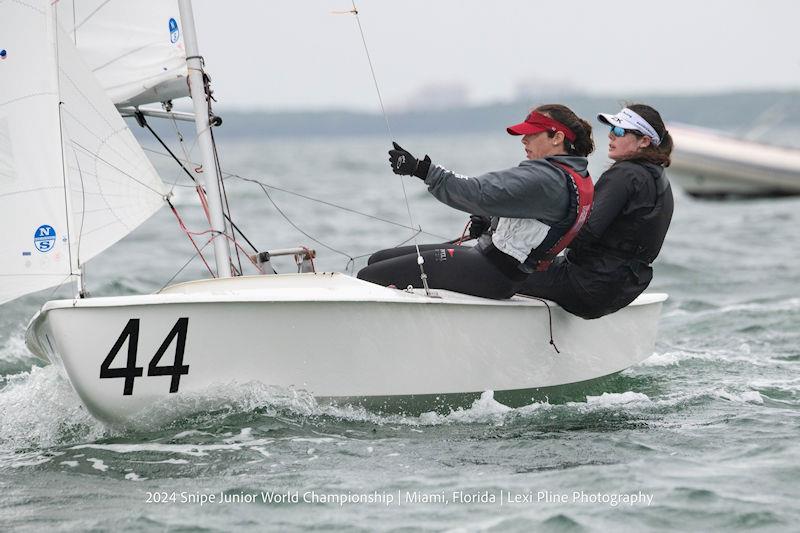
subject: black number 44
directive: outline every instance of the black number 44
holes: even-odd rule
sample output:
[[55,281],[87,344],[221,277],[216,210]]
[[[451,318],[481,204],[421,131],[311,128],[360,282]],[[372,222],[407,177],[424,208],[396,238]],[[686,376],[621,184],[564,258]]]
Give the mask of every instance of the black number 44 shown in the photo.
[[[143,375],[143,367],[136,367],[140,319],[130,319],[100,366],[100,378],[125,378],[123,395],[133,395],[134,379]],[[183,365],[183,361],[189,317],[182,317],[177,321],[160,346],[148,365],[147,376],[172,376],[169,393],[174,393],[178,391],[181,375],[188,375],[189,365]],[[127,339],[128,343],[127,360],[124,367],[111,368],[110,366]],[[163,356],[176,337],[177,337],[173,365],[158,366]]]

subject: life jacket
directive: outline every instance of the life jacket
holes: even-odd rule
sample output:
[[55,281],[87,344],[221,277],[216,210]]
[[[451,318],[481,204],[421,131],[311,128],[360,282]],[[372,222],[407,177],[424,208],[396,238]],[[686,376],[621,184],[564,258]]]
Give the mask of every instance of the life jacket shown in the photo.
[[[634,172],[638,179],[652,183],[650,187],[642,187],[635,196],[629,197],[624,211],[614,219],[599,239],[575,243],[570,252],[570,261],[596,271],[615,267],[619,262],[623,262],[636,269],[650,265],[659,254],[672,218],[674,203],[670,185],[662,167],[651,163],[631,162],[617,163],[628,172]],[[629,206],[649,204],[653,207],[647,209],[641,208],[634,209]]]
[[590,175],[584,177],[572,168],[560,162],[554,161],[554,163],[564,170],[573,189],[574,195],[570,195],[570,204],[567,216],[560,222],[552,226],[540,245],[530,253],[522,266],[533,270],[546,271],[555,257],[568,246],[578,234],[589,216],[592,204],[594,192],[594,186]]

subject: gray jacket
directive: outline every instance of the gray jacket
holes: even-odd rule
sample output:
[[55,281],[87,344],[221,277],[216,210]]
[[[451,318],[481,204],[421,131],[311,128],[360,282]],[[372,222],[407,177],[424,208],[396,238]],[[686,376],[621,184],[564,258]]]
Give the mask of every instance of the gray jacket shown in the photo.
[[437,165],[431,165],[425,180],[430,193],[440,201],[456,209],[473,214],[499,218],[492,239],[493,244],[501,251],[523,263],[533,249],[541,244],[553,224],[561,221],[568,216],[571,192],[564,171],[552,162],[556,161],[568,165],[584,177],[588,175],[587,158],[578,156],[555,156],[542,159],[522,161],[518,166],[505,170],[490,172],[474,177],[462,176]]

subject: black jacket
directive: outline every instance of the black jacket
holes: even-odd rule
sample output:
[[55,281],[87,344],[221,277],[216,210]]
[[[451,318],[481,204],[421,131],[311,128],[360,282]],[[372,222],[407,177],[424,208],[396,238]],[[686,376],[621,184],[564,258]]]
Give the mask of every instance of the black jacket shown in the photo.
[[520,293],[554,300],[570,313],[588,319],[597,318],[614,312],[628,305],[647,288],[652,278],[651,263],[660,252],[673,212],[673,198],[670,185],[661,166],[641,161],[623,161],[615,164],[602,175],[595,186],[594,201],[589,218],[571,244],[566,256],[557,258],[546,272],[534,272],[525,281]]
[[595,198],[589,219],[571,245],[568,254],[569,261],[589,271],[599,274],[614,272],[622,268],[638,273],[646,273],[660,251],[672,218],[674,203],[670,184],[665,175],[663,167],[651,163],[638,161],[622,161],[615,164],[601,176],[595,187]]

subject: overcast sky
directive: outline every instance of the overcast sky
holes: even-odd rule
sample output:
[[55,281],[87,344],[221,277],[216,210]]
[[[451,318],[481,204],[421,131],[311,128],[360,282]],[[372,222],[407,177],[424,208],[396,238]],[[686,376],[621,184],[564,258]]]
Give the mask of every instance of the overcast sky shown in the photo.
[[[479,103],[509,99],[523,92],[535,93],[539,87],[563,86],[595,94],[606,94],[624,99],[642,93],[691,93],[763,88],[800,89],[800,0],[617,0],[610,2],[595,0],[548,1],[524,0],[355,0],[385,104],[395,110],[450,95],[453,101]],[[200,45],[221,106],[275,110],[337,108],[378,111],[378,102],[355,16],[330,13],[352,9],[351,0],[194,0]]]

